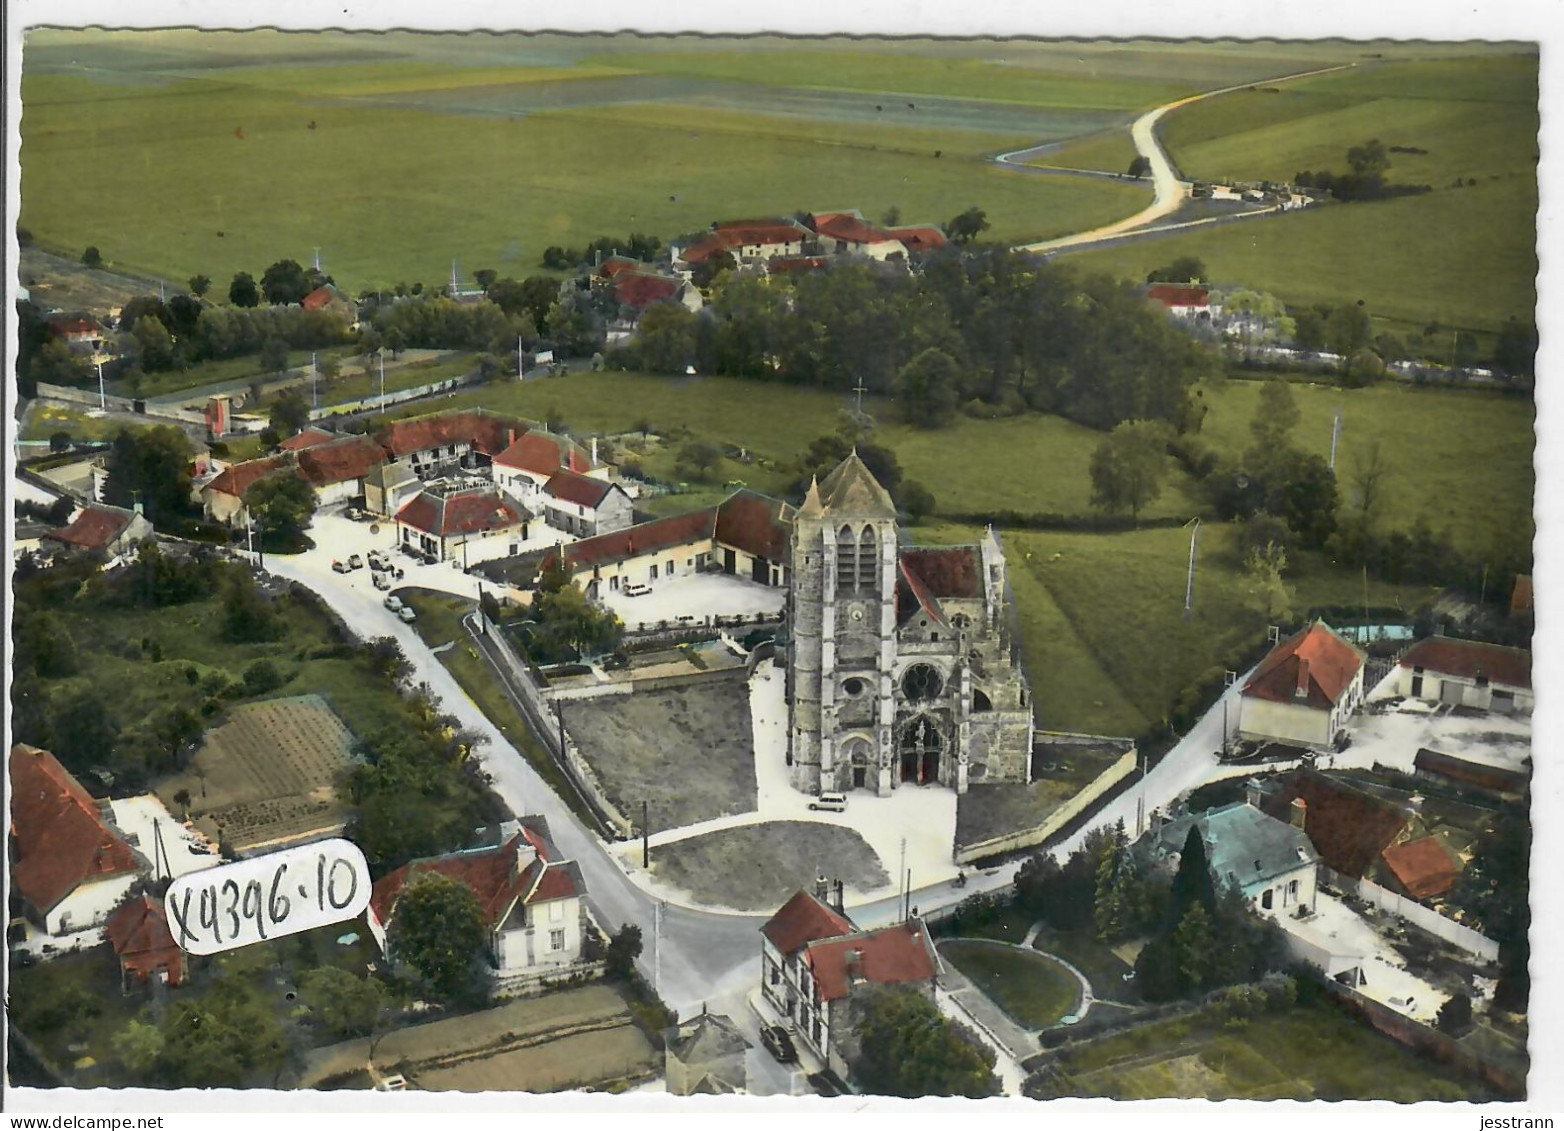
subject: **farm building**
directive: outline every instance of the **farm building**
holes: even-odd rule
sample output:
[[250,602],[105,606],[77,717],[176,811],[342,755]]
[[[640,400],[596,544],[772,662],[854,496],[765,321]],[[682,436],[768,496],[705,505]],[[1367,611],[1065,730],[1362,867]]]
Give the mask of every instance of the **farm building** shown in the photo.
[[708,1012],[703,1005],[702,1012],[696,1017],[671,1028],[665,1032],[665,1075],[668,1094],[682,1096],[692,1095],[744,1093],[747,1089],[746,1054],[752,1046],[729,1017]]
[[366,480],[372,471],[384,462],[385,454],[378,444],[364,436],[346,436],[327,443],[308,447],[294,453],[294,464],[299,475],[314,489],[318,505],[328,505],[364,497]]
[[311,425],[281,442],[278,446],[280,450],[294,452],[332,442],[340,438],[336,433]]
[[1447,894],[1463,871],[1463,864],[1460,858],[1441,836],[1433,834],[1388,847],[1381,853],[1387,887],[1420,901],[1434,900]]
[[616,483],[559,468],[543,485],[541,491],[542,509],[549,525],[579,537],[588,537],[624,529],[633,523],[633,502],[623,488]]
[[896,256],[906,259],[907,247],[891,234],[867,223],[859,210],[846,211],[814,213],[807,218],[806,223],[815,234],[822,251],[837,254],[863,255],[875,260],[883,261]]
[[512,993],[541,990],[544,976],[555,980],[588,971],[581,958],[588,918],[584,903],[585,883],[578,864],[563,858],[550,839],[547,823],[541,816],[528,816],[486,832],[481,845],[455,853],[413,861],[384,876],[375,884],[366,916],[368,928],[384,954],[401,893],[418,875],[433,874],[457,880],[471,889],[483,911],[488,935],[488,962],[497,989]]
[[229,465],[201,489],[201,499],[206,516],[211,520],[233,526],[243,526],[247,520],[248,512],[244,502],[244,495],[253,484],[269,474],[292,471],[291,455],[274,455]]
[[1302,828],[1304,805],[1300,798],[1289,805],[1288,821],[1272,818],[1255,805],[1256,794],[1247,802],[1237,802],[1202,814],[1190,815],[1165,823],[1155,834],[1151,849],[1153,858],[1174,870],[1191,827],[1197,828],[1206,845],[1208,863],[1218,882],[1235,886],[1260,915],[1275,916],[1313,911],[1319,855]]
[[127,552],[138,542],[155,536],[153,525],[145,518],[138,502],[132,510],[96,503],[80,509],[67,526],[45,533],[42,537],[74,550],[102,553],[110,557]]
[[496,488],[457,483],[432,482],[424,484],[424,489],[395,513],[399,544],[435,557],[438,561],[457,560],[465,564],[518,553],[536,516]]
[[1219,314],[1221,309],[1212,305],[1209,288],[1196,284],[1158,283],[1148,287],[1146,293],[1148,299],[1160,306],[1174,317],[1189,320],[1207,320]]
[[1535,702],[1531,676],[1531,659],[1529,651],[1486,643],[1436,636],[1419,641],[1400,659],[1395,672],[1395,693],[1409,698],[1506,713],[1531,713]]
[[1502,798],[1518,798],[1524,795],[1529,787],[1530,776],[1524,772],[1471,761],[1426,748],[1419,748],[1414,759],[1414,768],[1417,775],[1433,780],[1475,788]]
[[1308,770],[1299,770],[1287,776],[1273,792],[1259,796],[1260,808],[1268,815],[1301,829],[1316,849],[1320,862],[1336,873],[1353,878],[1372,878],[1379,872],[1384,851],[1422,834],[1413,807],[1396,804],[1336,778]]
[[22,743],[12,747],[9,768],[11,788],[11,857],[10,880],[13,895],[20,897],[23,919],[11,921],[12,930],[35,928],[50,936],[64,936],[101,925],[124,900],[133,883],[147,871],[147,864],[106,817],[106,805],[94,800],[67,769],[49,752]]
[[1275,741],[1322,749],[1332,745],[1363,698],[1363,654],[1331,630],[1323,621],[1317,621],[1276,646],[1257,667],[1242,691],[1238,730],[1241,738],[1254,741]]
[[864,986],[896,985],[914,989],[931,998],[942,965],[922,920],[915,916],[904,922],[874,931],[861,931],[840,908],[824,901],[830,887],[822,880],[815,895],[800,890],[762,926],[761,990],[763,1003],[794,1030],[805,1048],[843,1078],[849,1070],[838,1042],[850,1032],[854,992]]
[[523,422],[477,410],[434,414],[395,421],[380,429],[373,437],[386,451],[386,458],[404,460],[421,479],[438,478],[462,470],[478,470],[488,467],[494,455],[499,454],[528,428]]
[[163,905],[144,893],[131,898],[116,910],[106,924],[105,933],[120,965],[123,992],[128,993],[134,989],[154,982],[176,987],[182,984],[186,970],[184,953],[173,938]]
[[540,494],[546,483],[562,468],[577,474],[602,479],[609,478],[610,469],[596,459],[596,441],[590,455],[572,440],[538,429],[531,429],[519,435],[493,459],[492,468],[495,483],[518,499],[531,503],[533,496]]
[[366,475],[364,481],[365,508],[372,513],[384,517],[391,517],[422,489],[422,482],[406,463],[400,460],[391,460],[379,464]]

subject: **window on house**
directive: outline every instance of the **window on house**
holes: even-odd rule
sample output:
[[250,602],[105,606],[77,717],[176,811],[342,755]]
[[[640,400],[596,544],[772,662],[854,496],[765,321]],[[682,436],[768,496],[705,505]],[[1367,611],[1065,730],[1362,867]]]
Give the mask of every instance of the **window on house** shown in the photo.
[[665,569],[665,576],[672,577],[675,573],[675,561],[671,559],[666,562]]
[[553,951],[563,950],[565,946],[565,931],[560,929],[550,931],[550,949]]
[[1262,896],[1261,904],[1263,909],[1271,909],[1273,905],[1273,889],[1267,889]]
[[1292,900],[1296,901],[1298,897],[1299,887],[1299,881],[1295,879],[1289,882],[1288,887],[1288,893]]
[[650,566],[650,572],[649,576],[651,580],[656,580],[658,576],[658,567],[655,563]]
[[610,579],[610,586],[611,590],[616,591],[619,589],[620,578],[616,575]]

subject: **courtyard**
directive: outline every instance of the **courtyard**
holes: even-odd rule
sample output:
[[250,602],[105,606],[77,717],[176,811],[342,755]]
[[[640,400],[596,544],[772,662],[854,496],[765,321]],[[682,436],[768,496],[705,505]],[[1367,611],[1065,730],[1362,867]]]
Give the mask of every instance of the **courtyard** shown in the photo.
[[599,602],[620,618],[629,632],[648,631],[661,624],[678,625],[683,617],[692,625],[708,625],[710,617],[775,618],[786,605],[787,590],[760,584],[750,580],[719,572],[689,573],[652,581],[650,593],[634,597],[626,595],[623,589],[601,591]]

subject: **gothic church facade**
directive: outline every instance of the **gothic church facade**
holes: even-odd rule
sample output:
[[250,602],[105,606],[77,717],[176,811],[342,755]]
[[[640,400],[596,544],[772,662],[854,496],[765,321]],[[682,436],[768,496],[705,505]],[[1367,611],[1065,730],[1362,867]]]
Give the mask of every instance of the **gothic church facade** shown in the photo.
[[903,786],[939,784],[963,792],[974,782],[1028,782],[1033,733],[1030,691],[1018,664],[1006,592],[1004,555],[992,528],[975,547],[901,547],[894,503],[855,452],[811,488],[792,522],[788,650],[789,758],[792,785],[805,793],[869,790],[882,797]]

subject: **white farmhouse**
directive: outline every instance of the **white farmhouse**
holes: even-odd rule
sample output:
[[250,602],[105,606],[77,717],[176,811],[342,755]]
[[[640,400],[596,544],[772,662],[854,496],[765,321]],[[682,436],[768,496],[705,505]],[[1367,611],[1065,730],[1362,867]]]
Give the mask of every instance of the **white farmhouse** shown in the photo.
[[1399,696],[1505,713],[1531,713],[1535,703],[1531,674],[1531,656],[1527,650],[1437,636],[1418,641],[1400,660],[1389,685]]
[[1363,654],[1319,620],[1276,646],[1257,667],[1242,692],[1238,733],[1245,740],[1282,743],[1321,749],[1331,746],[1363,698]]

